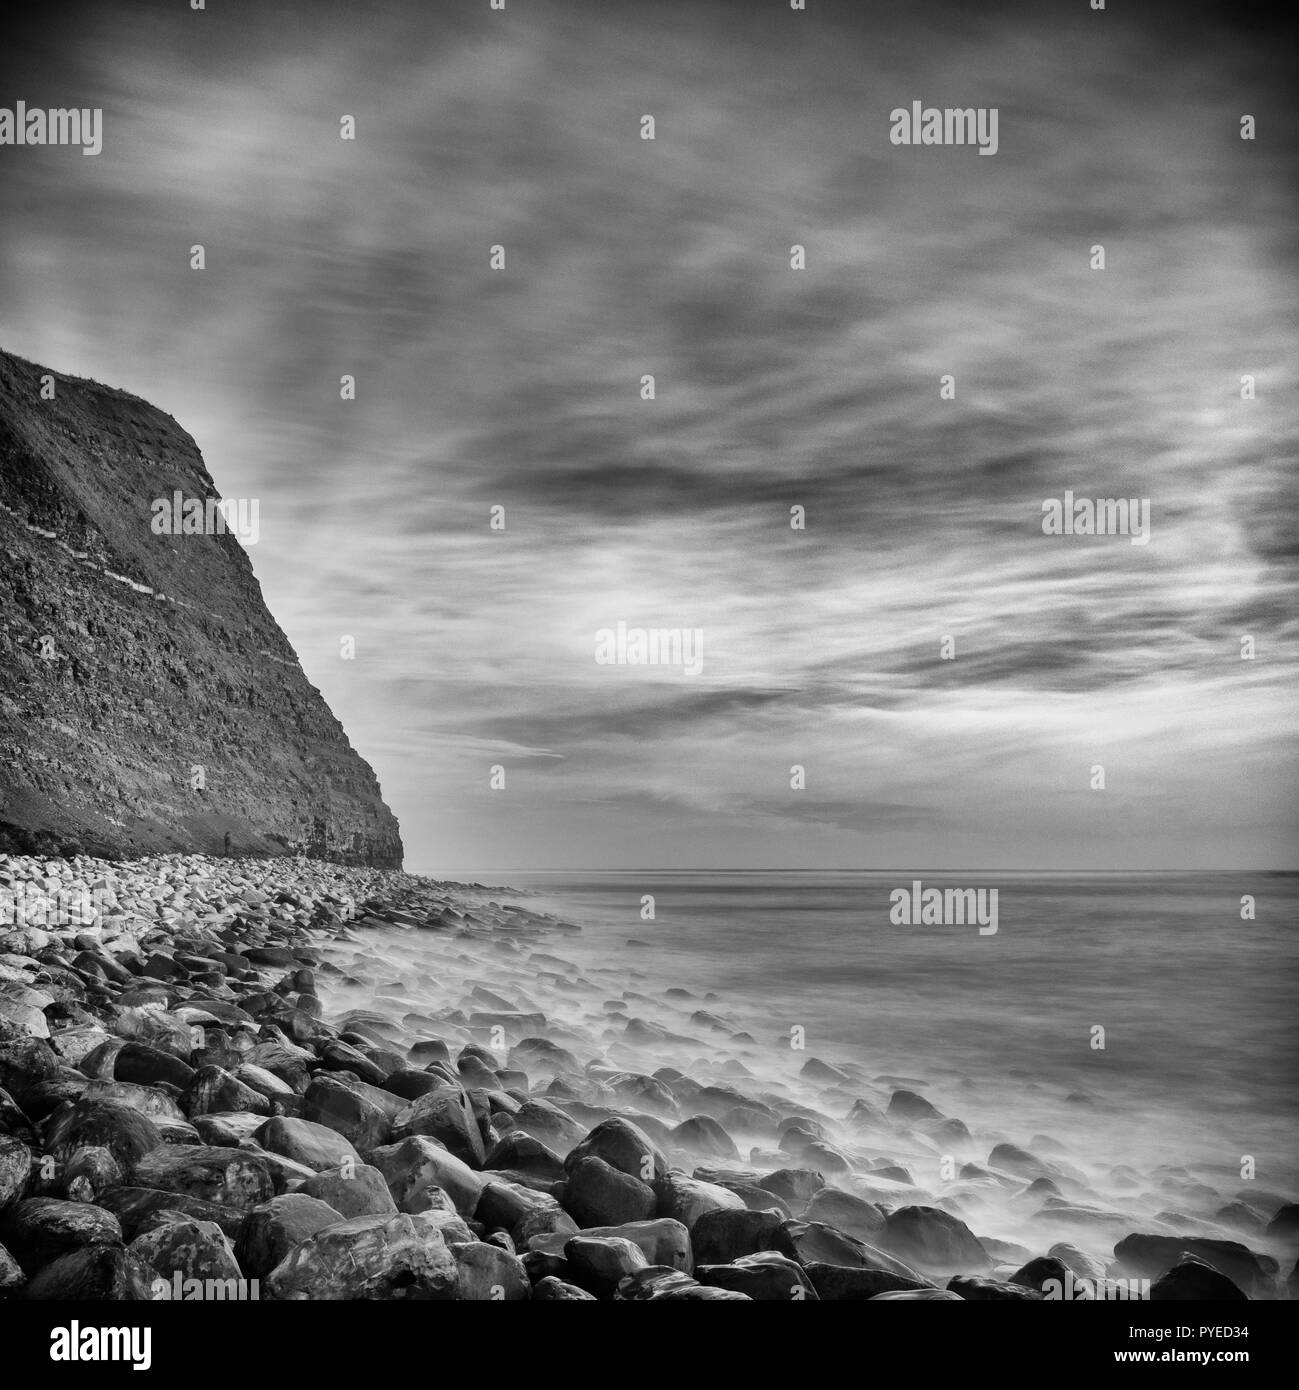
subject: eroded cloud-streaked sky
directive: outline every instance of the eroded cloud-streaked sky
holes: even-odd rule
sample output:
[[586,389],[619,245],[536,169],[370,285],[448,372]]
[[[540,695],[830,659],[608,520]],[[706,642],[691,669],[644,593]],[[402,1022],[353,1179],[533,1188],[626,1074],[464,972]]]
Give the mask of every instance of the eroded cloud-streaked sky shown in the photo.
[[[400,816],[411,868],[450,875],[534,867],[1282,867],[1293,863],[1297,755],[1295,201],[1284,49],[1246,25],[1247,8],[1030,5],[626,3],[299,4],[214,0],[200,15],[179,4],[37,6],[8,46],[0,104],[102,106],[104,152],[0,149],[0,345],[36,361],[133,390],[173,414],[194,435],[223,494],[261,499],[261,541],[249,551],[269,605]],[[999,153],[890,145],[889,111],[912,103],[999,108]],[[1064,493],[1151,499],[1152,541],[1044,537],[1041,504]],[[596,664],[595,631],[617,624],[703,629],[703,671]],[[189,270],[190,244],[204,244],[209,268]],[[357,117],[356,142],[338,139],[343,113]],[[341,374],[357,377],[357,400],[339,400]],[[1254,143],[1238,138],[1244,112],[1259,121]],[[1089,790],[1092,764],[1106,766],[1106,792]]]

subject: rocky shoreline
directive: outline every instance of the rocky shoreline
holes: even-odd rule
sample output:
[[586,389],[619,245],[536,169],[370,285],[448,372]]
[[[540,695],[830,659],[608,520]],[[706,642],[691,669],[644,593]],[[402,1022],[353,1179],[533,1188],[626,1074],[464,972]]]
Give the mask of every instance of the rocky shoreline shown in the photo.
[[[639,993],[633,971],[605,970],[617,993],[562,953],[575,926],[529,908],[526,895],[314,860],[170,856],[126,862],[0,855],[0,1297],[36,1299],[892,1300],[1267,1299],[1295,1297],[1299,1211],[1292,1194],[1214,1189],[1188,1172],[1132,1176],[1183,1211],[1160,1211],[1127,1228],[1068,1159],[1002,1142],[975,1157],[978,1138],[903,1078],[871,1076],[855,1065],[800,1057],[796,1086],[756,1073],[741,1057],[753,1040],[687,988]],[[975,1231],[990,1193],[1084,1235],[1033,1247]],[[915,1154],[955,1164],[941,1193],[916,1183]]]

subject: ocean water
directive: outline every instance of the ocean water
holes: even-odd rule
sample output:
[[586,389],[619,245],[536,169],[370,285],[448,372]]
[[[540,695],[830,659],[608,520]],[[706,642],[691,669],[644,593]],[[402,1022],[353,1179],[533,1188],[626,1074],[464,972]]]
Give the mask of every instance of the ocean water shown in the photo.
[[[913,1079],[946,1114],[959,1117],[975,1132],[1030,1146],[1042,1136],[1063,1146],[1094,1177],[1122,1164],[1149,1174],[1162,1164],[1180,1168],[1230,1194],[1256,1187],[1284,1193],[1296,1189],[1296,1062],[1299,1057],[1299,874],[1047,875],[908,873],[686,873],[528,874],[509,877],[534,906],[582,926],[582,935],[564,939],[563,954],[599,976],[645,993],[684,987],[755,1037],[745,1064],[760,1077],[764,1058],[787,1077],[809,1057],[858,1063],[878,1077]],[[981,936],[976,925],[892,925],[889,894],[918,878],[926,886],[998,889],[998,931]],[[1256,920],[1241,920],[1241,897],[1256,897]],[[654,897],[654,920],[641,918],[644,894]],[[1255,1177],[1241,1180],[1245,1159],[1254,1160]],[[800,1027],[805,1049],[790,1046]]]

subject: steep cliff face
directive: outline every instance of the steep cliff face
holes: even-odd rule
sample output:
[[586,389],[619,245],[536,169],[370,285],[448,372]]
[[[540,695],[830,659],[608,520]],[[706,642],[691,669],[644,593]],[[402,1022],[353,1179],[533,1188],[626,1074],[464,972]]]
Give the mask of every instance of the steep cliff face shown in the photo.
[[[270,854],[302,852],[343,862],[399,868],[403,856],[398,827],[373,775],[302,670],[288,641],[267,610],[247,555],[233,534],[155,534],[155,499],[216,499],[219,495],[193,440],[172,418],[136,397],[0,354],[0,850],[53,853],[82,851],[112,858],[174,850]],[[54,379],[54,399],[42,399],[42,378]]]

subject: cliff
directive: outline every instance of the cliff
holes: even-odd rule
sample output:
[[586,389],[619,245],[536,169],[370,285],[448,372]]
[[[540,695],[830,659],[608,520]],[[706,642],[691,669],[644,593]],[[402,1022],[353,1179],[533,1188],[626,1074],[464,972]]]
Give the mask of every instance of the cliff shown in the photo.
[[[375,775],[353,748],[266,607],[247,555],[233,534],[155,534],[155,498],[217,499],[219,495],[193,440],[170,416],[128,393],[59,374],[0,351],[0,852],[91,853],[112,858],[176,851],[311,855],[347,863],[399,868],[403,857],[397,821],[384,803]],[[54,399],[41,399],[41,382],[54,379]]]

